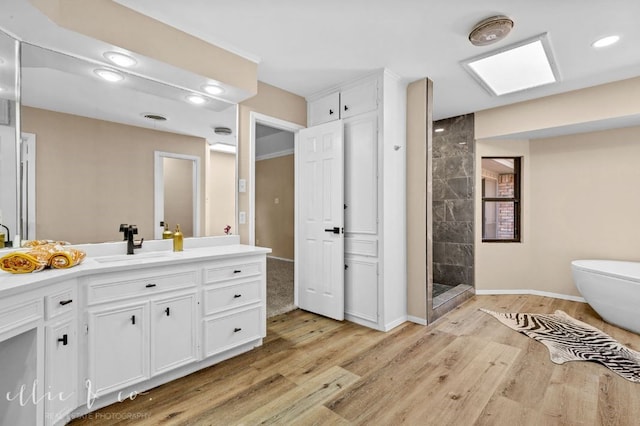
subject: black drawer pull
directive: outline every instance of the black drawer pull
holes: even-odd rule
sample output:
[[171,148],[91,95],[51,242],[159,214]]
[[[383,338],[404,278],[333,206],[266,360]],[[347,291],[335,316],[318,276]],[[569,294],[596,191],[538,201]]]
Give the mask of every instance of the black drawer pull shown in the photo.
[[135,324],[135,315],[132,315],[131,317],[131,321],[134,326]]
[[235,274],[243,272],[240,270],[234,270],[233,273]]
[[165,312],[167,316],[170,316],[170,307],[167,307],[164,312]]
[[242,330],[242,328],[237,327],[235,328],[234,329],[234,333],[238,332]]
[[335,112],[331,109],[329,109],[329,115],[333,115],[334,113]]
[[65,347],[68,343],[68,335],[66,334],[65,333],[62,337],[57,339],[58,342],[62,342],[62,343]]
[[236,294],[235,293],[234,298],[239,298],[243,295],[239,294]]
[[148,288],[156,287],[156,284],[152,283],[149,283],[148,285],[147,283],[145,287]]
[[344,105],[344,111],[347,111],[349,108],[347,105]]
[[72,303],[73,300],[71,299],[67,299],[69,300],[63,300],[59,301],[59,304],[62,306],[64,306],[70,303]]

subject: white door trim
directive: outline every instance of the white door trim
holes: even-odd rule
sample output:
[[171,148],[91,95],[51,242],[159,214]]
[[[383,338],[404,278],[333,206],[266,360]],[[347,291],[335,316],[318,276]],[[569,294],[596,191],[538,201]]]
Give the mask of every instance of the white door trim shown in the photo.
[[[249,245],[255,245],[255,163],[256,141],[255,129],[257,124],[263,124],[271,127],[276,128],[294,133],[294,153],[297,146],[298,138],[298,131],[304,128],[304,126],[252,111],[250,113],[250,140],[249,153],[250,157],[249,182],[249,213],[247,218],[249,229]],[[298,229],[294,228],[294,236]],[[297,227],[297,218],[294,219]],[[297,180],[297,169],[296,172],[295,170]]]
[[163,228],[159,225],[164,219],[164,182],[163,159],[168,158],[182,159],[193,161],[194,164],[192,177],[193,181],[192,187],[194,191],[193,198],[193,237],[200,237],[200,210],[201,202],[200,197],[201,191],[200,172],[201,168],[200,161],[200,157],[183,154],[174,153],[159,151],[154,151],[154,239],[162,239]]

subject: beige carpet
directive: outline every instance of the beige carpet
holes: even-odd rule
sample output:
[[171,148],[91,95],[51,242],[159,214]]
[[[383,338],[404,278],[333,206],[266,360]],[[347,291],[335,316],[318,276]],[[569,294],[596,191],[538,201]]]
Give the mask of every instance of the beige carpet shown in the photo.
[[267,257],[267,317],[271,317],[277,315],[296,309],[294,302],[294,262],[271,258]]

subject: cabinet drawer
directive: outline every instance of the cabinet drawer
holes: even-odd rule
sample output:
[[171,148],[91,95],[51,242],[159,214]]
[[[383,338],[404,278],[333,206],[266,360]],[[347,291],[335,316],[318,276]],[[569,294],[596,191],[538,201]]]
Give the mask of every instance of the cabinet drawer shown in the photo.
[[45,297],[45,306],[46,316],[48,320],[55,318],[66,313],[74,310],[78,304],[76,287],[72,286],[64,289],[51,295]]
[[41,319],[43,315],[42,299],[40,298],[9,305],[0,309],[0,340],[2,340],[2,333],[21,326],[30,322]]
[[257,307],[225,316],[211,319],[205,319],[204,324],[204,345],[205,357],[210,356],[252,341],[261,338],[261,307]]
[[205,315],[206,315],[261,301],[260,286],[261,282],[258,278],[254,280],[247,281],[231,285],[219,286],[209,286],[204,289],[204,305]]
[[260,262],[234,262],[232,263],[218,263],[205,267],[204,272],[204,283],[207,284],[233,279],[259,275],[261,272],[261,266]]
[[163,292],[173,290],[193,287],[197,285],[198,279],[198,271],[190,269],[182,270],[176,270],[176,268],[169,268],[165,270],[154,270],[154,273],[139,274],[122,272],[111,274],[107,274],[90,278],[87,287],[87,300],[89,305],[123,299],[132,297],[152,295]]

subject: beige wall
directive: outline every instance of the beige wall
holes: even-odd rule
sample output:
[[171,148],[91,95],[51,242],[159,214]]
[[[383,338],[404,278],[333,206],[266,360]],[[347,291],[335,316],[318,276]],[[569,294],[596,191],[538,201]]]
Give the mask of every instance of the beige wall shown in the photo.
[[[575,259],[596,258],[640,261],[640,231],[636,223],[640,215],[640,198],[634,195],[638,193],[640,146],[640,127],[620,129],[528,141],[483,141],[479,143],[478,155],[524,155],[523,227],[524,235],[523,244],[500,244],[480,243],[479,227],[477,231],[476,285],[478,289],[529,289],[572,296],[580,296],[571,279],[570,262]],[[480,223],[478,207],[476,221]]]
[[431,265],[432,257],[431,243],[432,239],[431,210],[432,192],[428,191],[427,183],[430,179],[432,169],[427,165],[431,163],[432,133],[432,82],[427,79],[422,79],[408,85],[407,92],[407,153],[406,157],[407,167],[406,178],[407,188],[407,314],[415,319],[427,321],[428,284],[432,277],[432,270],[426,265]]
[[[250,113],[255,112],[304,126],[306,126],[306,102],[304,98],[267,84],[258,82],[258,94],[254,97],[239,104],[239,163],[238,178],[247,180],[247,192],[239,194],[239,211],[243,211],[249,214],[249,186],[250,156],[249,152],[250,142]],[[248,222],[244,225],[239,225],[239,230],[241,237],[241,242],[246,244],[249,240]]]
[[234,86],[253,94],[257,93],[257,64],[181,31],[118,4],[111,0],[28,0],[59,26],[184,69]]
[[[67,240],[74,243],[112,241],[122,239],[117,227],[120,223],[137,224],[140,233],[137,238],[153,239],[154,225],[154,150],[199,156],[202,166],[209,149],[204,139],[162,132],[27,107],[22,107],[22,132],[36,134],[37,200],[37,238]],[[205,182],[204,166],[200,181]],[[204,183],[200,195],[204,199]]]
[[475,114],[475,139],[484,139],[507,135],[534,130],[545,129],[609,119],[636,115],[640,114],[640,77],[629,79],[584,89],[477,112]]
[[271,256],[294,260],[294,155],[288,155],[275,158],[257,161],[255,166],[256,180],[256,245],[272,248]]
[[208,198],[208,212],[207,235],[224,235],[224,229],[227,224],[231,226],[230,234],[237,234],[235,215],[235,200],[236,196],[235,175],[236,159],[234,154],[211,151],[210,156],[208,170],[207,196]]

